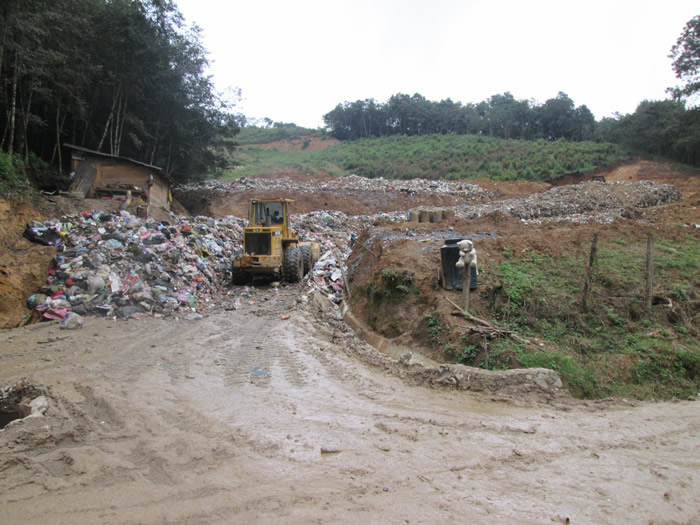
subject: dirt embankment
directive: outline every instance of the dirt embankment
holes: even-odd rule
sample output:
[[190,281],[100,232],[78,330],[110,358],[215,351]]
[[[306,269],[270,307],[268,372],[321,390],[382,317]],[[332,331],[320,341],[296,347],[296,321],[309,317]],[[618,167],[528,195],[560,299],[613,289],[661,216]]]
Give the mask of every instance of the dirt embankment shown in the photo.
[[54,247],[35,245],[22,237],[26,224],[42,218],[42,214],[28,202],[8,202],[0,199],[0,253],[0,322],[0,328],[10,328],[16,326],[22,314],[27,311],[24,305],[28,297],[37,291],[37,284],[45,282],[56,252]]
[[248,147],[253,147],[261,149],[267,149],[276,150],[281,152],[304,151],[314,152],[323,150],[340,142],[339,140],[332,137],[324,137],[311,136],[300,138],[278,140],[264,144],[258,144],[251,146],[243,145],[240,149],[245,149]]

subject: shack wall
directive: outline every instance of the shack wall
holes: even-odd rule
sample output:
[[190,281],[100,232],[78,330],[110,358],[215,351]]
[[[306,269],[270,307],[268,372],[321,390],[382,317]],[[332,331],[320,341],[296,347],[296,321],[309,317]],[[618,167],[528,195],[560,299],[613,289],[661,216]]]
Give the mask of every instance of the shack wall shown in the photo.
[[[149,196],[149,204],[169,210],[169,184],[163,177],[146,167],[110,159],[94,158],[89,161],[96,169],[96,176],[90,192],[91,196],[95,194],[94,189],[105,187],[109,185],[129,184],[138,186],[146,190]],[[152,184],[149,189],[149,181],[152,175]]]

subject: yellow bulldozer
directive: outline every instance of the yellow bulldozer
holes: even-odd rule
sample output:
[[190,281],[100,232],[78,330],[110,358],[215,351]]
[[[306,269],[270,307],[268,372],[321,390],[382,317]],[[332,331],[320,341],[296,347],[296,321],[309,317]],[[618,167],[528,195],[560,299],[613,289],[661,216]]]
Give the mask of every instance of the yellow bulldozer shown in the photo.
[[250,201],[248,224],[244,229],[243,248],[241,253],[235,256],[232,266],[232,282],[236,285],[245,284],[257,277],[269,279],[279,279],[292,283],[300,281],[313,267],[319,256],[320,246],[315,242],[300,242],[289,221],[289,204],[294,201],[287,199],[255,199]]

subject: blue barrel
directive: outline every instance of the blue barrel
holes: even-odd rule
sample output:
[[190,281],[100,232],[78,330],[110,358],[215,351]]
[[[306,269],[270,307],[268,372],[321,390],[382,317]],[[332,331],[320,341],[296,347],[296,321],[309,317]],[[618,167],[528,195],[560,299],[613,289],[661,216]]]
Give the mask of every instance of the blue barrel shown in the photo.
[[[464,278],[464,268],[457,268],[456,265],[459,259],[459,248],[456,244],[464,238],[457,238],[455,239],[447,239],[441,249],[441,284],[444,289],[449,290],[462,290]],[[477,273],[476,268],[470,267],[470,289],[477,289]]]

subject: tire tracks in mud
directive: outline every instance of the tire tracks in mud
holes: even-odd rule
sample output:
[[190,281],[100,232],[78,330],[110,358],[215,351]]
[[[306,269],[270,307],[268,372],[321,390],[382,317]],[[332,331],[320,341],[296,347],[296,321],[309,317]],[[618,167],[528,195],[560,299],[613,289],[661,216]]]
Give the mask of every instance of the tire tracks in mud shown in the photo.
[[[395,371],[387,375],[384,360],[373,361],[374,350],[339,328],[296,306],[299,287],[287,287],[271,300],[230,312],[213,314],[196,321],[150,319],[125,323],[93,320],[60,344],[62,360],[50,366],[39,358],[34,364],[24,356],[8,359],[0,375],[3,380],[23,374],[49,386],[57,402],[47,417],[23,421],[1,435],[0,458],[0,503],[6,523],[41,522],[50,514],[58,522],[91,523],[227,523],[236,520],[263,523],[307,523],[312,521],[427,522],[472,520],[486,523],[561,520],[596,522],[660,518],[686,522],[697,513],[698,484],[693,449],[698,430],[696,406],[690,403],[622,405],[557,400],[558,406],[539,400],[510,399],[450,390],[411,385]],[[26,338],[33,346],[50,328]],[[280,320],[280,313],[290,313],[290,320]],[[47,351],[33,348],[37,357]]]

